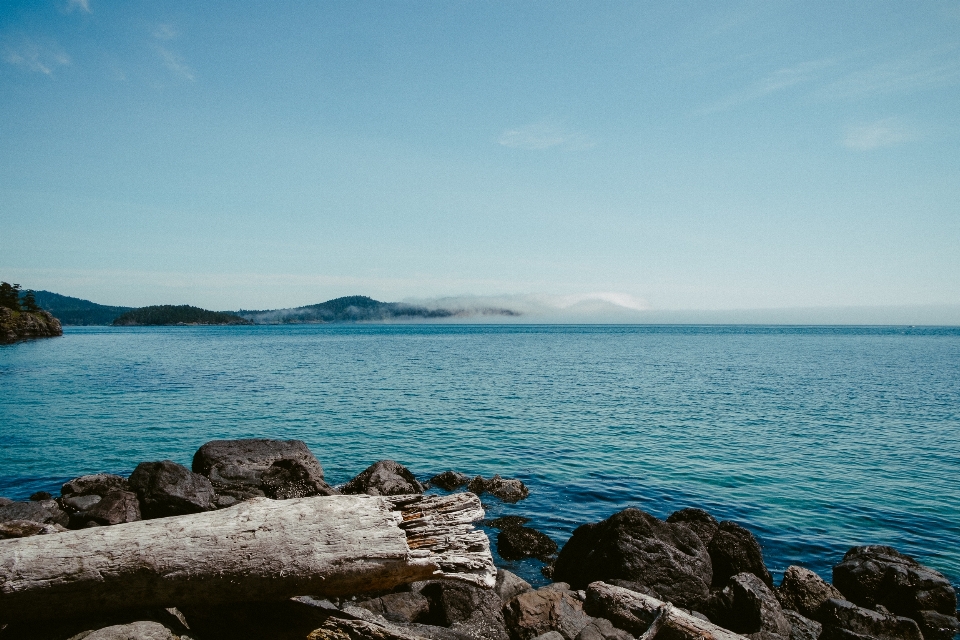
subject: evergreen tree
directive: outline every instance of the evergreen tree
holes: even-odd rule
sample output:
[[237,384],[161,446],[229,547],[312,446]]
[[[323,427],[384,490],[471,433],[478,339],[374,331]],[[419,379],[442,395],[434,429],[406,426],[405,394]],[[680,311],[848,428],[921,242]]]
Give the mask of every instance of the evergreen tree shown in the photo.
[[15,284],[12,285],[6,282],[0,282],[0,305],[14,311],[21,311],[19,296],[20,284]]
[[20,303],[23,310],[29,312],[36,312],[41,310],[39,306],[36,303],[34,292],[31,290],[27,290],[23,298]]

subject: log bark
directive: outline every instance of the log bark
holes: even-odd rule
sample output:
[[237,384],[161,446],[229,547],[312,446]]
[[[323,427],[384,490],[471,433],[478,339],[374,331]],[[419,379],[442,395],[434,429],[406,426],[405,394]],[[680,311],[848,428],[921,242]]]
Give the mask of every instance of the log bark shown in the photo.
[[591,615],[607,618],[616,626],[635,634],[645,634],[649,630],[654,632],[650,635],[672,640],[747,640],[745,637],[689,614],[662,601],[647,595],[601,582],[595,582],[588,585],[585,610]]
[[486,535],[469,524],[484,516],[478,497],[462,492],[448,496],[326,496],[277,501],[260,497],[220,511],[79,530],[51,535],[0,541],[0,622],[36,618],[54,611],[63,616],[131,607],[217,604],[231,602],[278,600],[298,595],[341,596],[388,589],[412,581],[441,577],[457,579],[486,587],[494,586],[495,572]]

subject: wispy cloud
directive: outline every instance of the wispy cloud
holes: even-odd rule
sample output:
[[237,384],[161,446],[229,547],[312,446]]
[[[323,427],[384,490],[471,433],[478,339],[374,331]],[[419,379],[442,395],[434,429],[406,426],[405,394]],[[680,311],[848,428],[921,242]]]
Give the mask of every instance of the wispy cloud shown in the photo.
[[68,0],[67,6],[66,8],[68,12],[75,10],[79,10],[86,13],[90,13],[92,12],[89,4],[89,0]]
[[725,111],[743,104],[789,89],[798,85],[816,80],[824,70],[835,65],[837,60],[829,58],[803,62],[796,65],[775,70],[743,90],[731,94],[701,109],[701,113],[705,114]]
[[[194,71],[187,63],[182,55],[175,51],[167,44],[155,44],[155,49],[168,70],[180,77],[191,82],[195,80],[195,75]],[[178,38],[180,34],[175,27],[169,24],[160,24],[153,30],[152,35],[156,41],[167,43]]]
[[153,30],[152,34],[155,39],[165,41],[176,39],[179,34],[178,30],[170,24],[160,24]]
[[855,99],[872,95],[890,93],[905,93],[954,84],[960,81],[960,49],[955,47],[921,51],[907,57],[886,61],[848,73],[823,86],[817,93],[822,97],[829,99]]
[[895,118],[887,118],[870,123],[849,128],[842,141],[843,145],[848,148],[861,151],[868,151],[912,141],[917,137],[915,132]]
[[502,146],[512,148],[528,150],[540,150],[562,146],[573,148],[586,148],[596,145],[589,137],[584,134],[567,130],[555,122],[542,121],[533,124],[506,130],[501,134],[497,141]]
[[26,40],[15,46],[7,45],[3,58],[5,62],[34,72],[41,73],[48,76],[52,76],[57,67],[70,65],[71,59],[57,47],[52,45],[42,46],[30,40]]

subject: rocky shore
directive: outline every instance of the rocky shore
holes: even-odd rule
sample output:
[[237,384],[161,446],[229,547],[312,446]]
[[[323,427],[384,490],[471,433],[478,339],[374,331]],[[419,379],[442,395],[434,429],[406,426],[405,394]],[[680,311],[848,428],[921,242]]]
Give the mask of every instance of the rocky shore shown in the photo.
[[[19,638],[78,640],[293,638],[316,640],[415,640],[599,640],[603,639],[730,640],[745,637],[755,640],[952,640],[960,631],[955,590],[943,575],[884,545],[852,547],[833,569],[832,585],[801,566],[790,566],[777,586],[764,563],[761,546],[749,530],[696,508],[681,509],[662,520],[632,507],[578,528],[562,547],[515,515],[483,522],[494,531],[499,555],[509,561],[533,556],[546,562],[544,574],[554,582],[537,589],[507,570],[464,559],[490,557],[486,536],[454,516],[480,510],[477,499],[519,502],[530,494],[519,480],[448,471],[422,482],[408,469],[391,459],[376,462],[344,485],[335,488],[325,481],[321,464],[303,442],[270,440],[209,441],[195,453],[191,469],[167,460],[141,463],[128,478],[106,473],[79,477],[64,484],[58,497],[41,491],[22,503],[0,497],[0,640]],[[71,548],[111,540],[95,532],[153,531],[187,539],[180,547],[198,553],[223,541],[269,556],[274,547],[253,544],[283,530],[282,513],[294,524],[310,509],[339,504],[337,518],[356,518],[359,508],[382,505],[399,510],[385,522],[406,529],[408,555],[420,557],[457,536],[473,541],[439,563],[447,577],[370,583],[346,593],[335,589],[283,598],[262,597],[305,567],[298,560],[269,575],[237,574],[235,583],[250,579],[257,597],[216,594],[204,603],[177,595],[180,576],[159,570],[161,579],[175,586],[158,607],[156,589],[128,589],[121,608],[95,598],[80,609],[60,595],[44,599],[50,580],[93,580],[92,584],[119,579],[108,571],[70,567],[67,573],[31,583],[26,578],[34,541],[68,540]],[[380,560],[363,559],[365,568],[386,562],[373,537],[344,524],[318,533],[336,547],[338,537],[364,539]],[[37,589],[40,614],[27,614],[20,604],[24,589]],[[345,556],[329,571],[356,574],[359,560]],[[244,508],[242,531],[222,534]],[[429,500],[417,497],[434,487],[444,495]],[[461,576],[450,568],[458,563],[475,567]],[[150,539],[132,542],[146,554]],[[255,525],[257,508],[268,516]],[[33,563],[54,565],[40,554]],[[257,558],[240,559],[258,567]]]
[[0,344],[11,344],[23,340],[46,337],[54,337],[62,335],[61,323],[47,311],[16,311],[0,306]]

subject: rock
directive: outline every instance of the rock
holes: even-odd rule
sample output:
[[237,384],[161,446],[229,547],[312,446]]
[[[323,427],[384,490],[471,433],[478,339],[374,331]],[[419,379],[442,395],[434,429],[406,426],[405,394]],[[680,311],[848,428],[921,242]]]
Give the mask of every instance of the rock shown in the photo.
[[407,468],[392,460],[382,460],[373,464],[341,488],[341,492],[345,494],[392,495],[423,494],[424,488]]
[[498,569],[494,590],[503,603],[509,602],[515,596],[525,592],[534,590],[530,584],[515,574],[504,569]]
[[931,610],[922,610],[917,616],[913,618],[917,623],[925,640],[952,640],[958,634],[960,634],[960,620],[955,616],[950,616]]
[[464,474],[455,471],[449,470],[432,477],[427,483],[431,486],[435,486],[448,491],[451,491],[464,486],[470,481],[469,477]]
[[872,545],[851,548],[844,556],[843,561],[833,568],[833,583],[848,600],[863,607],[872,608],[881,604],[895,614],[918,618],[920,611],[931,610],[947,615],[953,614],[957,607],[956,594],[948,579],[940,573],[921,564],[889,547]]
[[100,525],[113,525],[141,520],[141,512],[138,498],[135,493],[128,491],[113,491],[106,494],[102,499],[83,513],[84,518]]
[[711,515],[703,509],[695,508],[687,508],[677,511],[669,515],[666,520],[669,523],[682,524],[692,529],[703,542],[705,546],[709,545],[719,527],[719,522]]
[[239,500],[260,496],[283,499],[316,495],[333,495],[338,493],[325,482],[322,466],[303,441],[298,440],[240,439],[236,440],[217,440],[206,443],[195,453],[192,464],[193,471],[208,477],[219,494],[229,495]]
[[[301,598],[269,602],[246,602],[229,604],[196,606],[184,605],[180,607],[191,629],[183,634],[197,640],[244,640],[248,639],[289,640],[303,640],[312,631],[324,624],[331,614],[331,609],[310,605]],[[335,615],[344,615],[337,611]]]
[[102,495],[88,495],[72,496],[61,499],[62,504],[79,512],[83,512],[92,507],[102,500]]
[[713,567],[713,587],[722,589],[731,576],[744,572],[749,572],[759,577],[768,587],[773,588],[772,578],[765,566],[760,545],[752,534],[746,529],[731,521],[725,521],[720,523],[708,547]]
[[52,500],[53,496],[49,492],[43,491],[39,491],[30,495],[29,498],[30,501],[41,501]]
[[684,608],[695,608],[706,599],[713,573],[710,557],[704,544],[692,530],[684,525],[665,522],[635,508],[628,508],[603,521],[578,527],[560,552],[554,566],[554,579],[566,581],[578,589],[584,588],[591,582],[599,580],[610,582],[617,579],[630,581],[652,590],[662,598]]
[[130,487],[127,479],[117,475],[109,474],[93,474],[75,478],[62,485],[61,492],[62,497],[97,495],[102,496],[112,491],[129,491]]
[[583,603],[575,594],[559,585],[549,585],[540,589],[519,594],[504,605],[504,618],[513,640],[530,640],[550,631],[558,631],[565,640],[573,640],[593,619],[583,611]]
[[85,640],[180,640],[172,631],[157,622],[139,621],[128,624],[112,626],[100,629],[84,636],[79,636]]
[[529,496],[529,491],[525,485],[519,480],[515,479],[505,479],[498,475],[494,475],[491,479],[485,479],[478,475],[471,480],[468,486],[468,490],[478,495],[485,493],[490,493],[504,502],[514,503]]
[[819,623],[806,617],[795,611],[788,609],[783,609],[783,615],[791,625],[790,640],[818,640],[822,631],[822,625]]
[[634,636],[627,632],[617,628],[608,620],[604,618],[593,618],[576,637],[575,640],[634,640]]
[[8,498],[2,497],[0,497],[0,507],[2,507],[13,503],[14,501]]
[[792,565],[786,569],[781,585],[776,589],[775,593],[783,608],[795,610],[807,618],[813,618],[821,604],[829,598],[844,599],[843,594],[812,571],[796,565]]
[[516,526],[502,529],[497,537],[497,549],[500,556],[506,560],[518,560],[523,558],[532,557],[546,561],[557,552],[558,547],[556,543],[543,533],[524,526]]
[[0,539],[6,539],[27,537],[35,535],[44,535],[62,532],[68,529],[58,524],[46,524],[29,520],[8,520],[10,521],[0,522]]
[[713,593],[703,608],[712,622],[740,634],[750,634],[765,632],[779,636],[786,640],[791,634],[791,624],[784,615],[780,604],[772,591],[753,573],[743,572],[732,577],[722,591]]
[[62,328],[60,322],[48,312],[43,310],[35,312],[16,311],[0,306],[0,344],[10,344],[22,340],[45,337],[62,336]]
[[504,621],[503,604],[495,591],[451,580],[437,580],[428,583],[419,591],[431,601],[430,619],[432,624],[447,627],[454,631],[473,638],[488,640],[508,640]]
[[158,462],[146,462],[139,464],[131,475],[129,481],[130,486],[138,496],[143,517],[148,519],[197,513],[213,509],[214,489],[207,478],[171,461],[167,460]]
[[554,631],[550,631],[545,633],[534,638],[533,640],[566,640],[563,635],[558,632]]
[[0,522],[6,522],[16,520],[27,520],[44,524],[56,524],[66,527],[69,523],[69,516],[54,500],[47,500],[36,502],[12,502],[4,506],[0,506]]
[[909,618],[885,614],[860,607],[849,601],[830,598],[825,601],[818,610],[816,618],[823,626],[822,640],[851,639],[850,632],[879,640],[924,640],[916,622]]
[[389,593],[377,598],[357,602],[355,606],[364,608],[383,617],[387,620],[395,622],[421,622],[429,619],[430,611],[430,600],[420,593],[414,592]]

